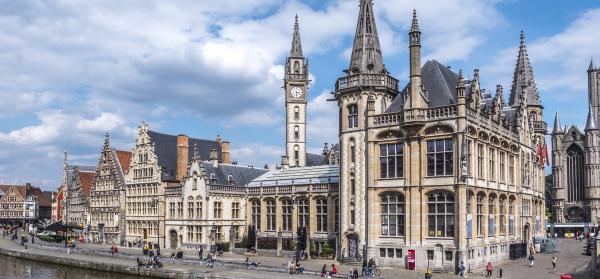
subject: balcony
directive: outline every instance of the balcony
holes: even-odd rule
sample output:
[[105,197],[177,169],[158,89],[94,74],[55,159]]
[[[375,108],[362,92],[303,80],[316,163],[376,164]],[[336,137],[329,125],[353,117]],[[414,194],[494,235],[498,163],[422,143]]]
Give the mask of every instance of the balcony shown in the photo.
[[533,121],[533,128],[534,132],[539,133],[547,134],[547,124],[543,121]]
[[379,86],[388,88],[393,90],[398,91],[398,80],[388,75],[384,74],[357,74],[344,77],[338,78],[336,85],[336,91],[342,90],[347,88],[359,86]]
[[386,114],[383,114],[379,115],[371,116],[371,123],[372,127],[381,127],[397,125],[399,124],[402,118],[402,114],[400,113],[390,113]]

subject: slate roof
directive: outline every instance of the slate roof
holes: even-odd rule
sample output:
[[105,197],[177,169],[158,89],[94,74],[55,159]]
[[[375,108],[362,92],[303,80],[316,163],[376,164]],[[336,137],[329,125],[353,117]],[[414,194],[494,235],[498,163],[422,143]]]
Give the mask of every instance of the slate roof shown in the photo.
[[301,167],[273,170],[272,170],[255,179],[249,183],[248,187],[272,186],[279,185],[277,186],[314,184],[339,183],[339,165],[323,165],[321,166]]
[[[453,71],[436,60],[429,60],[421,67],[421,75],[423,87],[427,94],[429,107],[436,107],[456,104],[457,101],[456,88],[458,78],[458,74]],[[410,82],[389,106],[385,113],[391,113],[403,111],[404,98],[408,93],[408,88],[410,88]]]
[[[154,151],[158,158],[158,163],[162,170],[162,180],[175,180],[177,165],[177,136],[173,135],[164,134],[152,131],[148,131],[148,134],[154,144]],[[220,146],[216,141],[203,139],[189,138],[188,143],[188,160],[192,160],[194,149],[194,144],[196,144],[201,158],[205,159],[209,159],[210,151],[212,148],[217,150],[219,161],[221,158],[221,150]]]
[[325,165],[329,164],[329,160],[328,160],[327,156],[320,154],[306,153],[306,166],[316,166]]
[[[268,169],[256,168],[246,166],[226,164],[218,164],[218,167],[215,168],[210,160],[202,162],[202,166],[205,171],[210,178],[213,173],[216,181],[209,180],[209,184],[218,185],[226,185],[245,186],[253,180],[269,171]],[[230,183],[228,177],[231,175],[233,179],[233,184]]]

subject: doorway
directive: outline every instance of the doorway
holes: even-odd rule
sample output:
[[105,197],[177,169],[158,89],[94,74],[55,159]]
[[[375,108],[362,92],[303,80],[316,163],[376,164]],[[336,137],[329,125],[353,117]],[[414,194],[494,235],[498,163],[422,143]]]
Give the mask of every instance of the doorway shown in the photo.
[[174,250],[177,249],[178,240],[178,236],[176,231],[175,230],[171,230],[170,233],[170,249]]
[[356,258],[358,253],[358,240],[356,235],[355,234],[351,234],[347,236],[348,242],[348,257],[351,258]]

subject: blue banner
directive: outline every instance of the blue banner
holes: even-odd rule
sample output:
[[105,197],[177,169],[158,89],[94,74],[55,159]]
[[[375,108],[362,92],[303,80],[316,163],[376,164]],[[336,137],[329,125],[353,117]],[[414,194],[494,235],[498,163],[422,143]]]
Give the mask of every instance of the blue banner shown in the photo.
[[495,223],[494,216],[489,216],[488,221],[490,222],[488,223],[489,229],[489,236],[494,236],[495,234]]
[[472,238],[472,216],[471,214],[467,214],[466,221],[467,229],[466,234],[467,238]]

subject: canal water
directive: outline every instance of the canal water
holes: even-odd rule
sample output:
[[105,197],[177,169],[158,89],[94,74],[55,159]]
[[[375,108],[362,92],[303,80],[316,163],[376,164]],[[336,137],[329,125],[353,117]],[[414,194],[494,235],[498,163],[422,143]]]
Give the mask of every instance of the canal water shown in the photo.
[[72,278],[103,279],[127,279],[140,278],[138,277],[106,272],[73,267],[39,262],[0,255],[0,279],[22,279],[26,278],[47,279],[68,279]]

